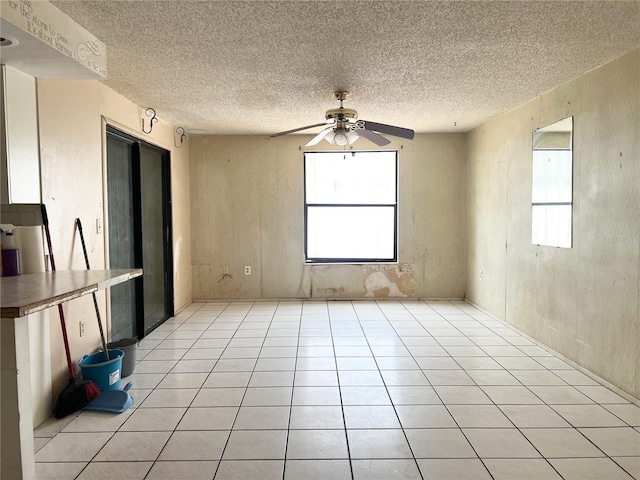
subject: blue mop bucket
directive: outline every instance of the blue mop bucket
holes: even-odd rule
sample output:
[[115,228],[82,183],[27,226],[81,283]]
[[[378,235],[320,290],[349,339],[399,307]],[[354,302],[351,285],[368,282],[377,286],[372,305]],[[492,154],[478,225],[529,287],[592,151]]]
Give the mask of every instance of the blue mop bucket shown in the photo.
[[118,390],[120,386],[120,382],[122,366],[122,360],[125,354],[122,350],[117,349],[109,350],[109,360],[106,360],[106,355],[102,351],[89,355],[85,355],[80,359],[79,363],[82,373],[83,380],[90,380],[97,384],[101,391],[112,390]]

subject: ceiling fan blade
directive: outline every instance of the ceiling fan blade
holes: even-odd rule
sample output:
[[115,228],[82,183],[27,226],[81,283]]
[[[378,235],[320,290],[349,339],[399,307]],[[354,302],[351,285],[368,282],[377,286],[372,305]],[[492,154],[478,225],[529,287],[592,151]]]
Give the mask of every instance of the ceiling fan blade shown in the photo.
[[363,137],[371,141],[377,145],[381,147],[387,145],[391,141],[376,133],[370,130],[360,129],[354,130],[358,135]]
[[319,126],[323,126],[328,125],[327,122],[322,122],[324,123],[320,123],[312,125],[302,127],[277,133],[270,135],[270,137],[275,137],[282,136],[288,134],[293,133],[304,130],[317,127]]
[[363,120],[364,128],[369,131],[373,130],[374,131],[395,136],[408,139],[414,139],[414,131],[410,129],[389,125]]
[[318,144],[333,128],[333,126],[330,126],[322,131],[306,144],[305,146],[312,146]]

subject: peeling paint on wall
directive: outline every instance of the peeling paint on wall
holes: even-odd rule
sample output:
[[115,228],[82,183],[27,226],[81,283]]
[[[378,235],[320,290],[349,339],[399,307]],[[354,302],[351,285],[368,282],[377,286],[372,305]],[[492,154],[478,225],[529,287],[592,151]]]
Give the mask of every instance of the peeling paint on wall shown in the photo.
[[396,265],[378,265],[364,268],[363,274],[365,293],[364,297],[385,298],[389,298],[406,297],[413,298],[415,294],[415,282],[413,265],[408,264],[400,264]]

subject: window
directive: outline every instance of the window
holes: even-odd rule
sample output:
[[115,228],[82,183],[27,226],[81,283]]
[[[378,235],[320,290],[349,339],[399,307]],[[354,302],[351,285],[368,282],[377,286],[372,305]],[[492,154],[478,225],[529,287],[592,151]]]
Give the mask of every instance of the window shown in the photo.
[[307,263],[344,263],[397,262],[397,151],[360,151],[355,152],[307,152],[304,156],[305,194],[305,258]]
[[572,244],[572,116],[534,132],[533,141],[532,188],[532,244],[571,248]]

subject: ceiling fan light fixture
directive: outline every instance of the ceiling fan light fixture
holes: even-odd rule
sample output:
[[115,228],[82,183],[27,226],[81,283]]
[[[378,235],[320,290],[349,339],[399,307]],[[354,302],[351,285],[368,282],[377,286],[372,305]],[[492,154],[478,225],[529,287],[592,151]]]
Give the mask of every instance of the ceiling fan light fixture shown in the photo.
[[350,145],[354,143],[359,137],[353,130],[349,128],[337,127],[326,136],[325,138],[329,143],[334,144],[341,146]]
[[333,140],[336,145],[343,146],[348,144],[349,143],[348,132],[343,128],[336,128],[334,132]]

